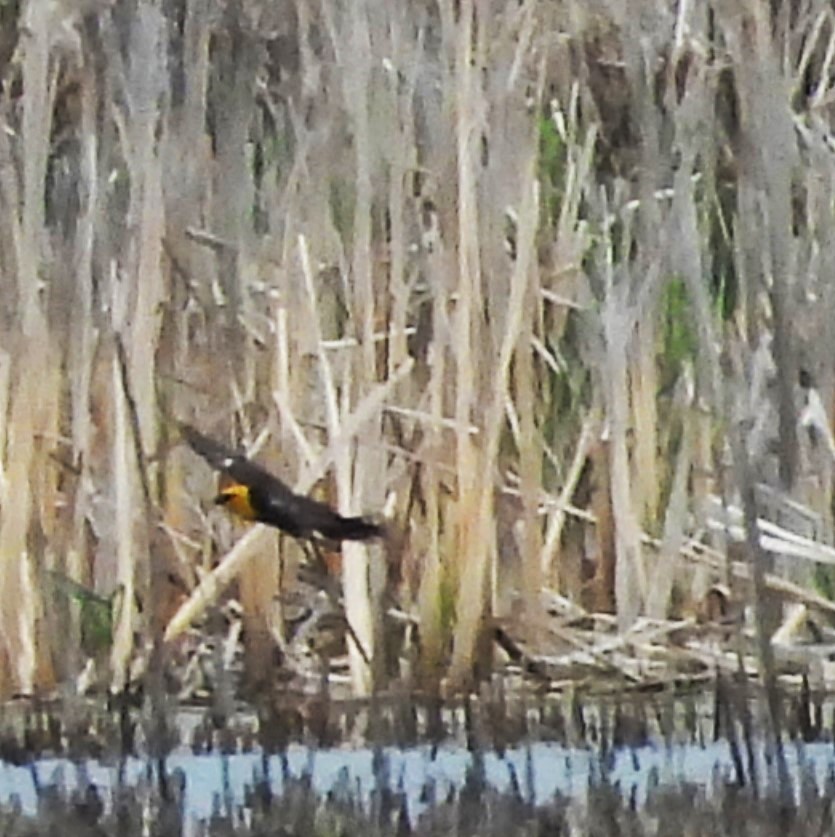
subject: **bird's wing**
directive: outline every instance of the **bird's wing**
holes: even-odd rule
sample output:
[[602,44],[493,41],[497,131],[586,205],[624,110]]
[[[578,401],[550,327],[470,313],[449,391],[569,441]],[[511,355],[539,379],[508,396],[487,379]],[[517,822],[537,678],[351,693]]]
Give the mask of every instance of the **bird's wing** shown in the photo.
[[236,482],[251,487],[260,498],[270,497],[281,506],[291,502],[293,498],[297,497],[287,485],[268,471],[252,462],[240,454],[206,436],[188,424],[181,423],[181,432],[188,445],[213,468],[229,476]]
[[192,426],[182,422],[180,427],[183,437],[193,451],[199,455],[214,469],[227,474],[238,482],[248,485],[276,480],[269,472],[250,461],[244,456],[203,434]]
[[225,471],[240,460],[247,461],[241,455],[221,444],[206,436],[192,426],[181,422],[180,429],[183,437],[192,450],[207,461],[209,465],[218,470]]

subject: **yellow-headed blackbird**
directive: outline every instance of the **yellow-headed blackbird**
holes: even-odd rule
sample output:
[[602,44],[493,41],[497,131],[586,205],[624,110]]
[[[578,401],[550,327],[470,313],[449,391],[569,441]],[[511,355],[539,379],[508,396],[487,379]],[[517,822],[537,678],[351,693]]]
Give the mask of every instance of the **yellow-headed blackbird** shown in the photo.
[[285,483],[262,468],[204,435],[184,422],[180,426],[184,438],[192,449],[207,461],[209,465],[226,476],[230,482],[221,488],[214,503],[224,506],[242,518],[276,527],[297,538],[337,542],[345,540],[367,540],[383,536],[385,532],[383,526],[364,517],[344,517],[324,503],[293,492]]

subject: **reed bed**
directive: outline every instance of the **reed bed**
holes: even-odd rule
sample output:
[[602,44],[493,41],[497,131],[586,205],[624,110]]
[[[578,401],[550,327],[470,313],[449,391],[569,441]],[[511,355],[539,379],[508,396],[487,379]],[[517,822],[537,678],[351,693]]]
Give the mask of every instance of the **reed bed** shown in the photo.
[[[179,440],[178,421],[187,420],[348,513],[384,513],[392,535],[382,545],[346,545],[338,575],[320,581],[343,632],[351,692],[365,696],[400,681],[427,691],[464,692],[508,660],[535,672],[577,653],[601,673],[672,680],[689,668],[786,673],[779,647],[800,645],[797,626],[811,624],[817,652],[794,651],[828,683],[825,649],[832,612],[833,314],[833,11],[821,0],[795,6],[640,3],[351,2],[137,3],[116,5],[4,4],[3,28],[13,48],[0,52],[0,284],[0,696],[43,693],[78,677],[85,603],[60,601],[48,579],[59,573],[115,599],[111,643],[95,662],[97,681],[119,692],[143,675],[162,706],[166,671],[186,663],[189,629],[206,630],[237,600],[249,689],[270,691],[295,651],[290,599],[308,568],[300,545],[257,527],[247,532],[210,507],[213,477]],[[676,645],[686,625],[719,635],[719,645]]]

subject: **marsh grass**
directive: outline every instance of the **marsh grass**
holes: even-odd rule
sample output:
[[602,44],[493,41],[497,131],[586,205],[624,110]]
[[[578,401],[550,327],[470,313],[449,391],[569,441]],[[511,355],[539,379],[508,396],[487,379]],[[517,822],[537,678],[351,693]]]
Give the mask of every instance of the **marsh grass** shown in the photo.
[[[648,5],[639,16],[624,2],[593,12],[581,3],[377,3],[185,3],[181,17],[143,0],[106,7],[25,4],[15,56],[2,67],[0,154],[0,440],[0,693],[41,691],[66,673],[77,630],[57,626],[43,571],[58,571],[106,593],[122,584],[125,593],[112,647],[112,684],[123,687],[139,650],[171,643],[232,591],[243,603],[249,672],[263,671],[284,628],[279,598],[302,555],[287,540],[233,527],[207,508],[213,489],[207,470],[179,446],[175,419],[188,419],[232,445],[255,445],[258,457],[301,490],[319,492],[345,513],[388,512],[392,534],[384,546],[346,546],[342,574],[352,688],[360,695],[382,685],[393,667],[382,660],[392,599],[414,619],[411,674],[424,688],[466,688],[493,665],[492,620],[500,611],[532,649],[547,650],[540,590],[554,590],[596,610],[614,611],[624,631],[642,617],[695,606],[711,582],[732,574],[726,566],[688,563],[684,543],[704,526],[712,497],[736,504],[740,471],[733,472],[728,439],[739,422],[751,476],[815,511],[814,539],[832,538],[831,467],[819,466],[814,439],[798,428],[800,365],[812,372],[827,421],[833,386],[831,195],[835,172],[831,149],[832,12],[821,0],[772,22],[757,4]],[[163,605],[162,580],[173,574],[188,591],[176,609]],[[802,585],[812,581],[779,560],[774,569]],[[722,363],[729,349],[738,354],[737,374]]]

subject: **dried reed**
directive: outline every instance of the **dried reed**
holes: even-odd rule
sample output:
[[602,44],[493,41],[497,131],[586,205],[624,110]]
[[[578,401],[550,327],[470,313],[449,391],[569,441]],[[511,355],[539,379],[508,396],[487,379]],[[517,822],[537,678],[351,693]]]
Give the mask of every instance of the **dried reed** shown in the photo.
[[[421,675],[427,687],[465,686],[491,663],[491,630],[500,591],[531,649],[549,641],[539,590],[549,582],[577,600],[616,611],[623,631],[699,598],[713,580],[741,576],[738,561],[692,561],[695,537],[704,549],[752,536],[774,566],[754,586],[765,596],[782,584],[812,602],[832,560],[832,469],[815,452],[832,413],[832,155],[833,25],[824,0],[772,21],[768,7],[685,4],[646,20],[621,3],[593,16],[582,3],[308,3],[187,4],[182,21],[149,0],[127,5],[24,4],[15,60],[0,68],[9,82],[0,96],[0,321],[0,693],[48,686],[70,640],[47,630],[50,595],[38,585],[44,569],[64,570],[106,592],[123,583],[127,589],[112,653],[112,683],[125,686],[132,657],[162,630],[156,583],[173,567],[189,582],[206,571],[164,633],[170,642],[238,579],[248,636],[279,636],[274,598],[287,578],[293,550],[275,551],[259,528],[233,545],[201,510],[207,487],[172,447],[173,418],[187,417],[232,439],[271,439],[264,452],[304,490],[330,474],[335,502],[344,513],[392,508],[404,575],[400,606],[416,615]],[[361,645],[375,654],[374,671],[349,639],[353,690],[363,694],[385,681],[383,555],[356,545],[346,548],[342,582],[347,616]],[[741,441],[753,481],[771,484],[815,511],[801,530],[747,509],[746,523],[718,515],[711,497],[737,508],[742,470],[729,468],[727,382],[747,428]],[[250,670],[262,669],[271,653],[268,639],[248,647]],[[739,353],[740,374],[729,377],[720,359],[729,346]],[[114,353],[114,333],[125,343],[124,375]],[[139,618],[133,595],[159,609]],[[809,370],[815,386],[797,387],[799,367]],[[163,520],[175,549],[156,541]],[[817,397],[814,423],[802,405]]]

